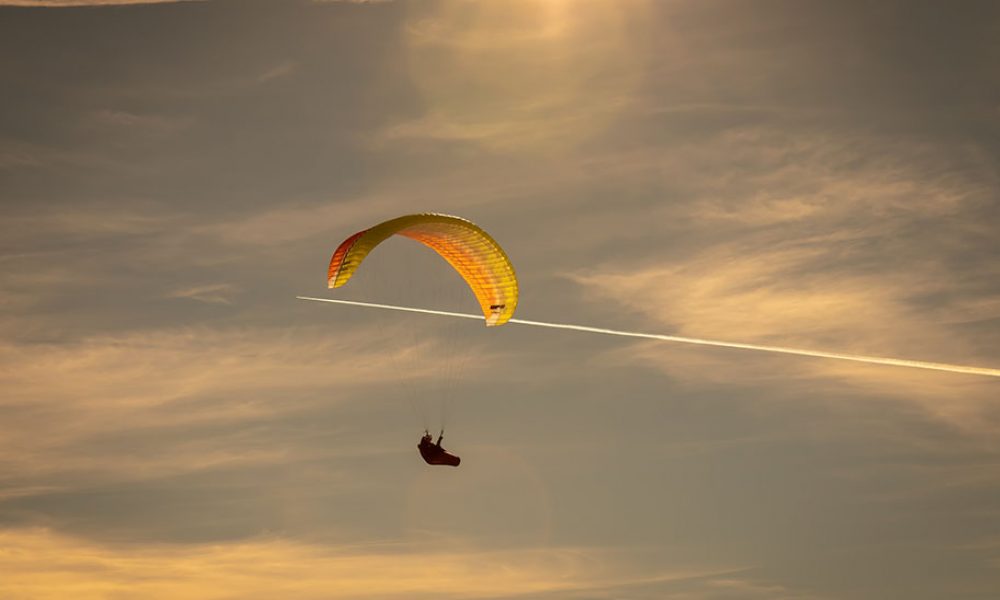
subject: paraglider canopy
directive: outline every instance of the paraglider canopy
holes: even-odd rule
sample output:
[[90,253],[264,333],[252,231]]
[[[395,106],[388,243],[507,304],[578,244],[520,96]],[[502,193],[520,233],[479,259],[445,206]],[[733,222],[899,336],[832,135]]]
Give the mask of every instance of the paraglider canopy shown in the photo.
[[428,213],[403,216],[382,223],[354,234],[343,241],[333,254],[328,271],[328,287],[336,288],[346,284],[365,258],[376,246],[393,235],[399,235],[413,239],[431,248],[444,259],[461,275],[476,297],[486,319],[486,326],[504,325],[513,315],[518,301],[518,283],[512,264],[500,245],[485,231],[470,221],[454,216]]

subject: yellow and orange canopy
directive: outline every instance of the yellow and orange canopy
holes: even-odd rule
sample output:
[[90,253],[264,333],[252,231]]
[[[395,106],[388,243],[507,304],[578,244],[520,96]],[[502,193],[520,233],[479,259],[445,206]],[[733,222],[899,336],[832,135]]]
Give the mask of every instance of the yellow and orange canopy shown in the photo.
[[417,241],[431,248],[446,260],[466,281],[479,302],[489,327],[504,324],[513,316],[518,301],[518,285],[514,269],[505,252],[491,236],[472,222],[458,217],[438,214],[416,214],[396,218],[359,232],[345,239],[333,254],[328,271],[328,287],[335,288],[345,285],[367,255],[379,244],[392,235],[401,235]]

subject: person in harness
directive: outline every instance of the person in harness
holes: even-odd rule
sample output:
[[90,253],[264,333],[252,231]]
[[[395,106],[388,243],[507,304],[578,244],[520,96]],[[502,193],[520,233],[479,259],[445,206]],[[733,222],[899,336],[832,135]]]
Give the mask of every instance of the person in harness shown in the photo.
[[441,442],[443,438],[443,429],[436,442],[432,442],[432,436],[427,430],[417,446],[422,457],[428,465],[443,465],[456,467],[460,465],[461,458],[450,453],[443,449]]

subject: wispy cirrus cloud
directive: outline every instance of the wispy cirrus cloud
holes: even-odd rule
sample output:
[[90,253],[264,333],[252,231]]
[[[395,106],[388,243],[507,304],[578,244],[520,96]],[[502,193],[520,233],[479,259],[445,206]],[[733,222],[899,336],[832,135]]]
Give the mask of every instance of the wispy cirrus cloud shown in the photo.
[[211,284],[184,288],[172,291],[168,295],[173,298],[182,298],[189,299],[210,304],[232,304],[231,296],[239,290],[231,284],[221,283],[219,284]]
[[0,570],[8,574],[0,583],[0,594],[41,599],[66,597],[98,598],[124,591],[150,599],[186,597],[263,599],[276,597],[357,599],[376,598],[478,598],[513,597],[556,597],[587,592],[598,597],[627,587],[674,584],[701,587],[703,591],[687,598],[713,598],[712,588],[732,589],[738,586],[733,576],[744,569],[719,567],[682,567],[665,570],[649,570],[628,566],[629,554],[584,547],[557,547],[542,549],[490,550],[472,549],[428,549],[425,544],[368,544],[338,547],[266,536],[227,544],[186,545],[182,548],[168,545],[99,545],[39,528],[0,530],[0,540],[9,551],[0,556]]
[[146,135],[163,136],[175,133],[189,127],[194,123],[194,119],[190,117],[140,113],[117,109],[107,108],[95,111],[84,118],[83,123],[87,126],[109,130],[117,129],[123,131],[131,131]]
[[260,83],[264,83],[291,75],[293,73],[298,69],[299,65],[294,61],[287,60],[278,63],[266,70],[258,76],[258,80]]
[[[968,253],[971,246],[983,252],[996,244],[977,218],[994,202],[996,177],[978,149],[963,147],[945,149],[922,143],[905,144],[878,136],[808,130],[793,138],[775,128],[739,128],[681,143],[682,151],[662,156],[650,150],[633,154],[626,169],[662,182],[665,198],[681,195],[687,201],[651,204],[641,221],[628,213],[609,209],[603,225],[615,231],[627,230],[641,252],[607,259],[604,264],[578,270],[569,275],[585,296],[622,307],[629,315],[639,315],[647,329],[685,336],[995,367],[1000,359],[992,349],[998,308],[994,294],[995,264]],[[623,362],[639,359],[684,380],[694,374],[703,381],[787,382],[789,389],[818,386],[824,380],[862,392],[902,399],[941,420],[982,435],[996,429],[989,382],[808,359],[771,358],[642,343],[616,353]],[[564,242],[579,247],[595,242],[613,244],[581,232],[600,220],[569,224],[577,233]],[[968,244],[955,244],[956,233]]]
[[31,241],[35,248],[53,242],[74,238],[93,239],[148,234],[160,232],[178,223],[178,218],[158,210],[146,212],[136,210],[135,205],[143,204],[142,198],[123,201],[134,205],[128,209],[107,204],[97,204],[73,208],[55,207],[51,208],[45,207],[17,212],[4,217],[5,238],[17,240],[22,246]]
[[0,6],[41,7],[49,7],[53,8],[66,7],[91,7],[125,5],[157,4],[168,3],[209,1],[207,0],[0,0]]
[[[260,330],[192,328],[183,330],[147,331],[85,339],[69,344],[10,343],[0,346],[0,359],[6,366],[1,379],[9,391],[0,402],[8,414],[0,428],[0,458],[5,476],[41,474],[44,470],[130,472],[134,466],[149,475],[161,467],[173,472],[227,457],[239,457],[246,450],[231,445],[237,438],[212,440],[211,431],[198,443],[196,439],[162,440],[167,445],[138,462],[127,456],[109,456],[100,449],[102,437],[119,431],[123,422],[132,431],[260,422],[358,397],[360,388],[384,386],[387,367],[397,380],[421,381],[437,374],[435,340],[429,337],[417,342],[421,347],[381,343],[368,331],[354,329],[333,334],[303,330]],[[156,459],[158,455],[174,457],[176,452],[194,460]],[[236,445],[254,444],[251,437]],[[477,370],[470,364],[470,377]],[[391,326],[384,335],[394,335]]]
[[[953,277],[946,265],[920,261],[913,270],[879,269],[838,269],[836,261],[867,260],[839,242],[817,239],[779,245],[746,241],[722,244],[664,266],[627,269],[620,266],[610,270],[570,275],[589,296],[610,300],[632,314],[642,315],[648,329],[684,336],[951,363],[995,367],[999,358],[980,342],[990,339],[990,331],[970,330],[963,323],[989,322],[997,317],[995,302],[971,300],[975,296],[962,290],[968,283]],[[889,367],[868,366],[814,359],[753,356],[735,351],[701,350],[644,343],[614,352],[624,361],[639,359],[683,379],[698,377],[701,381],[784,382],[791,389],[818,387],[817,377],[871,393],[888,395],[922,407],[929,414],[979,433],[994,431],[999,424],[992,412],[992,382],[941,374],[915,373]],[[928,295],[957,300],[931,308],[919,305],[918,298]]]

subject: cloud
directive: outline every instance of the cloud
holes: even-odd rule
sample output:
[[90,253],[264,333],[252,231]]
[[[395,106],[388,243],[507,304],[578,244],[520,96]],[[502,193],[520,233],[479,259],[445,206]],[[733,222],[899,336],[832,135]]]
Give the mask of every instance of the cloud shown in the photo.
[[[332,333],[290,328],[221,329],[197,328],[104,335],[64,344],[8,343],[0,345],[0,358],[7,367],[0,378],[7,392],[0,402],[7,415],[0,427],[0,471],[7,477],[44,477],[45,472],[104,472],[117,476],[175,473],[230,461],[250,461],[275,455],[273,451],[254,446],[254,438],[220,437],[207,426],[260,423],[358,397],[360,389],[386,386],[386,370],[391,365],[394,380],[419,382],[439,375],[435,338],[423,337],[416,348],[398,343],[387,345],[385,339],[409,339],[388,326],[383,337],[355,328]],[[120,431],[124,422],[130,431],[203,430],[204,437],[166,438],[149,448],[149,454],[110,454],[100,447],[102,438]],[[465,370],[470,378],[480,372],[475,364]]]
[[[127,209],[109,202],[71,207],[57,206],[34,207],[30,210],[12,211],[3,218],[4,247],[0,249],[0,259],[5,267],[0,277],[3,283],[0,301],[10,308],[16,308],[25,319],[26,325],[32,309],[75,291],[86,290],[90,293],[111,289],[143,257],[142,263],[148,270],[169,261],[161,256],[171,244],[184,243],[180,235],[165,235],[180,228],[183,221],[178,215],[164,214],[151,206],[146,211],[141,208],[147,202],[134,198],[127,201]],[[124,247],[130,248],[126,253],[119,250]],[[165,245],[156,242],[168,239]]]
[[95,204],[82,207],[62,207],[34,209],[5,216],[4,233],[23,242],[31,241],[36,246],[44,246],[46,242],[62,240],[68,237],[88,239],[117,236],[146,235],[161,231],[177,223],[176,217],[159,213],[137,211],[134,205],[142,202],[132,199],[130,208],[124,208],[113,203]]
[[[646,330],[685,336],[994,367],[999,360],[989,342],[998,307],[989,282],[997,277],[995,261],[984,260],[995,245],[977,216],[994,201],[994,176],[977,151],[887,140],[878,136],[810,131],[797,135],[759,126],[725,131],[696,140],[684,140],[677,152],[662,156],[650,149],[620,159],[639,176],[662,180],[664,200],[648,206],[640,218],[619,206],[569,223],[565,241],[585,253],[596,244],[606,244],[609,256],[596,265],[569,272],[568,277],[594,305],[618,307]],[[819,360],[759,356],[733,351],[709,351],[642,343],[614,353],[619,361],[638,360],[688,381],[776,386],[783,380],[796,390],[826,382],[823,387],[904,400],[945,422],[982,435],[999,426],[990,402],[989,381]],[[625,235],[619,242],[606,232]]]
[[[505,214],[514,207],[508,202],[524,191],[525,187],[538,185],[537,180],[512,179],[509,173],[477,169],[469,171],[424,177],[418,174],[412,179],[396,180],[391,178],[378,184],[373,190],[365,194],[321,202],[288,202],[254,212],[241,213],[217,222],[191,228],[194,233],[238,246],[269,246],[286,244],[323,235],[345,237],[363,228],[400,215],[421,212],[441,212],[473,217],[477,213],[503,206]],[[340,240],[330,237],[331,251]]]
[[768,598],[776,600],[787,600],[811,598],[818,598],[819,596],[794,592],[785,586],[765,583],[735,578],[720,578],[709,582],[711,587],[720,590],[723,594],[741,598]]
[[0,169],[8,170],[15,172],[26,170],[79,168],[92,169],[101,169],[119,166],[121,164],[101,154],[96,154],[90,149],[85,150],[69,148],[65,146],[55,146],[0,138]]
[[0,595],[40,599],[72,597],[83,600],[125,593],[151,599],[188,597],[257,599],[274,597],[358,599],[373,598],[462,598],[541,597],[562,592],[602,591],[623,586],[719,579],[723,586],[732,587],[732,574],[740,569],[678,568],[651,573],[628,567],[627,556],[597,549],[564,547],[494,551],[427,548],[425,544],[405,545],[368,544],[351,547],[331,547],[277,537],[262,537],[237,543],[202,545],[143,545],[102,546],[39,528],[0,531],[0,540],[7,551],[0,555],[0,571],[7,574],[0,582]]
[[82,121],[83,125],[102,129],[106,132],[112,130],[129,131],[143,135],[157,135],[162,136],[176,133],[191,126],[194,122],[193,117],[177,116],[171,116],[149,113],[145,114],[107,108],[95,111],[84,117]]
[[208,1],[206,0],[0,0],[0,6],[41,7],[49,7],[53,8],[64,7],[92,7],[126,5],[155,4],[200,1]]
[[[978,352],[968,336],[950,324],[956,317],[943,307],[932,311],[918,310],[910,301],[915,293],[931,293],[950,286],[948,272],[925,264],[922,270],[890,273],[828,270],[829,249],[807,245],[768,249],[757,246],[741,249],[740,243],[713,248],[674,265],[570,276],[588,295],[609,301],[645,318],[647,330],[704,338],[990,367],[997,367],[995,355]],[[614,352],[617,364],[637,360],[685,380],[728,385],[776,385],[784,381],[787,391],[811,387],[814,394],[821,388],[817,378],[828,381],[823,390],[846,389],[900,399],[942,420],[982,434],[996,430],[1000,423],[992,414],[992,382],[964,376],[805,358],[766,356],[741,351],[677,348],[665,343],[641,343]],[[974,321],[992,318],[993,303],[959,303],[961,318]]]
[[211,304],[231,304],[230,296],[238,290],[232,284],[212,284],[179,289],[172,292],[167,296],[174,298],[184,298],[206,303]]
[[44,161],[40,155],[39,149],[25,144],[15,144],[5,140],[0,147],[0,169],[18,169],[36,167],[43,165]]
[[269,68],[258,76],[258,82],[263,83],[289,76],[296,71],[299,67],[298,63],[291,61],[283,61]]
[[380,4],[392,2],[396,0],[311,0],[313,3],[322,4],[345,3],[360,4]]
[[564,151],[606,127],[629,104],[638,74],[634,45],[629,42],[629,27],[644,11],[644,3],[633,3],[626,9],[613,2],[592,2],[586,11],[577,11],[559,2],[523,1],[511,4],[444,4],[416,11],[406,31],[410,74],[428,106],[424,115],[387,126],[376,139],[385,146],[407,140],[420,144],[431,140],[469,143],[499,152]]
[[[340,227],[354,227],[360,229],[383,216],[393,215],[399,205],[406,203],[405,199],[388,196],[367,196],[323,204],[293,205],[284,205],[245,215],[241,214],[220,222],[197,227],[195,232],[236,245],[270,246],[283,244],[335,231]],[[354,232],[344,232],[344,237]]]
[[[775,302],[783,292],[818,293],[835,305],[854,303],[849,312],[862,308],[864,294],[870,295],[874,311],[891,300],[902,304],[905,296],[929,293],[966,284],[951,267],[951,258],[963,251],[932,230],[924,244],[915,244],[914,229],[947,218],[951,233],[962,232],[981,242],[985,232],[971,217],[992,201],[993,179],[972,153],[957,161],[950,150],[918,144],[908,147],[864,137],[808,132],[795,136],[760,128],[729,131],[695,142],[686,142],[674,156],[657,158],[652,151],[641,157],[646,169],[657,167],[664,182],[675,182],[685,202],[664,201],[654,206],[648,220],[661,228],[644,227],[638,231],[646,235],[685,235],[684,256],[652,254],[620,269],[622,276],[607,268],[615,285],[603,285],[591,277],[597,288],[618,286],[635,273],[634,284],[653,285],[656,278],[663,278],[665,295],[667,281],[685,280],[679,291],[699,294],[699,303],[719,292],[737,293],[732,302],[747,301],[749,293],[767,295]],[[992,266],[978,261],[961,266],[988,271]],[[843,276],[854,280],[820,287]],[[845,284],[853,300],[838,295]],[[787,302],[796,304],[803,298],[790,296]]]

